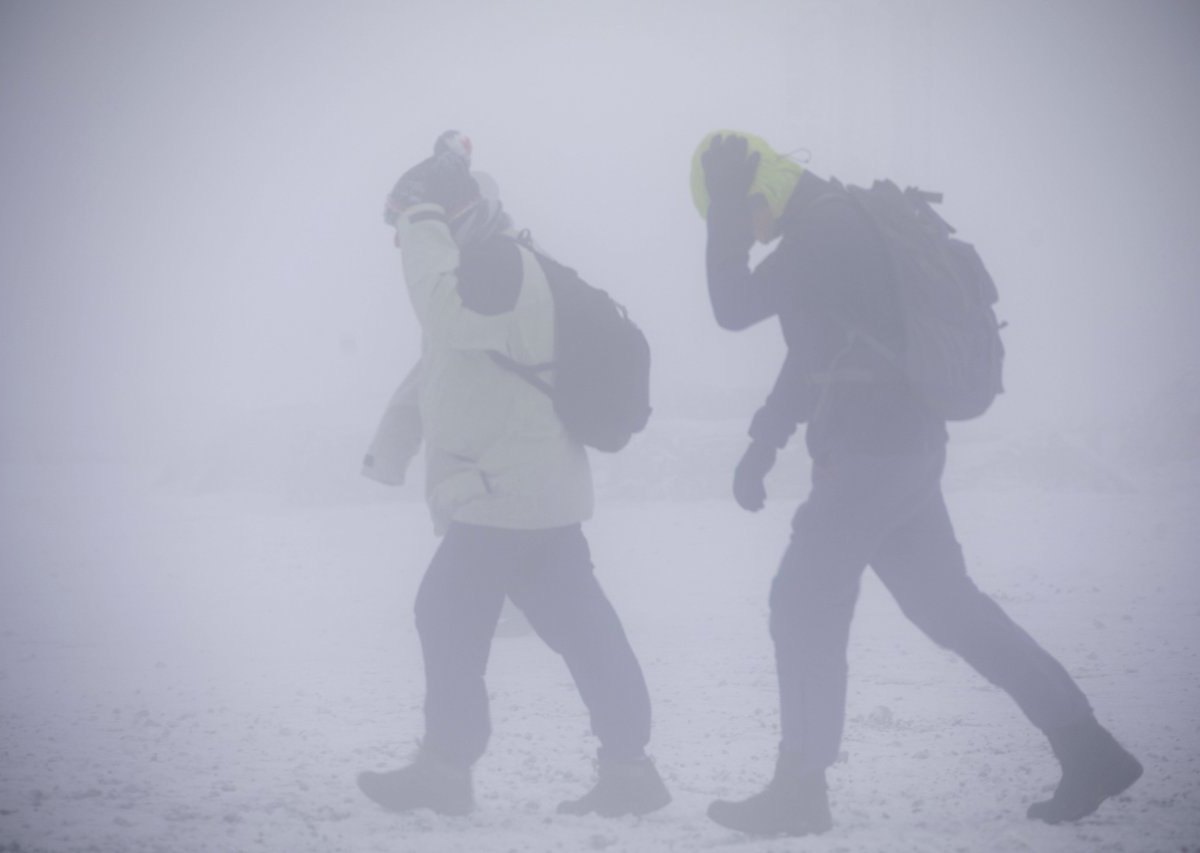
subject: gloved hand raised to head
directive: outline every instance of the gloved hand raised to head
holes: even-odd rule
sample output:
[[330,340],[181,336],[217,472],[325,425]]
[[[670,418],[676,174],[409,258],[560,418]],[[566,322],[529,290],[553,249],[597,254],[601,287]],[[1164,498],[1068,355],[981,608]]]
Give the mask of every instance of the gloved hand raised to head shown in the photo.
[[749,151],[746,137],[729,134],[714,136],[708,148],[700,157],[705,177],[705,186],[711,204],[722,205],[740,202],[746,198],[754,181],[761,154]]
[[386,201],[383,220],[390,226],[394,226],[397,218],[406,209],[420,203],[434,203],[442,206],[448,218],[453,218],[468,209],[480,196],[479,185],[470,173],[469,160],[457,151],[449,148],[444,148],[436,154],[422,161],[404,173],[396,183]]
[[733,487],[735,499],[742,508],[755,513],[764,507],[766,495],[764,481],[767,474],[774,465],[777,452],[775,448],[761,441],[755,441],[750,444],[735,469]]

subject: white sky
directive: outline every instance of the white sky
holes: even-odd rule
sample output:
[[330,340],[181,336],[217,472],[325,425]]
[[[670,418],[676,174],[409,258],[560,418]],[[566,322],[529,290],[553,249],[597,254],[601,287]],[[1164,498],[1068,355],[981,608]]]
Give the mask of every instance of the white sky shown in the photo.
[[1195,329],[1200,318],[1200,53],[1200,5],[1186,0],[1037,2],[562,2],[220,2],[0,2],[0,358],[0,451],[19,455],[159,450],[255,408],[299,404],[373,414],[418,350],[395,251],[379,214],[395,176],[426,154],[439,131],[454,126],[474,139],[477,167],[496,176],[509,209],[545,246],[629,306],[654,346],[658,409],[746,417],[773,378],[782,350],[774,327],[734,336],[716,329],[707,306],[703,274],[704,227],[689,203],[687,174],[693,147],[707,130],[725,125],[760,133],[781,149],[808,148],[814,172],[861,184],[882,176],[946,192],[945,214],[982,250],[1001,291],[999,313],[1010,322],[1007,415],[1055,423],[1118,418],[1200,363]]

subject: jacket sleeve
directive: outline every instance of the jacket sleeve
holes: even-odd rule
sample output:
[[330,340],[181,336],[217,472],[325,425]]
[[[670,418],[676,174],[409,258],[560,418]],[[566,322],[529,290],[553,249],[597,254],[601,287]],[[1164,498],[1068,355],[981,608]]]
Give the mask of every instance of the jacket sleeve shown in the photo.
[[808,420],[816,406],[820,388],[812,382],[812,367],[800,348],[790,348],[772,389],[764,403],[753,416],[749,430],[749,437],[756,442],[761,442],[778,449],[785,447],[799,424]]
[[420,448],[423,436],[418,401],[422,364],[418,361],[394,393],[385,411],[363,461],[362,472],[364,476],[386,485],[402,485],[412,459]]
[[[465,282],[459,272],[463,259],[450,231],[441,207],[434,204],[421,204],[410,208],[401,215],[397,227],[405,279],[411,301],[424,335],[441,347],[460,349],[504,350],[510,330],[509,315],[510,305],[498,305],[494,295],[469,276]],[[510,279],[515,280],[517,287],[504,297],[515,305],[521,274],[521,259],[514,244],[511,251],[516,266],[509,265]],[[465,269],[474,269],[469,261]]]
[[750,269],[750,252],[754,239],[749,200],[742,204],[710,205],[708,217],[708,234],[706,252],[706,268],[709,297],[716,321],[722,328],[735,331],[747,328],[775,314],[769,288],[764,277]]

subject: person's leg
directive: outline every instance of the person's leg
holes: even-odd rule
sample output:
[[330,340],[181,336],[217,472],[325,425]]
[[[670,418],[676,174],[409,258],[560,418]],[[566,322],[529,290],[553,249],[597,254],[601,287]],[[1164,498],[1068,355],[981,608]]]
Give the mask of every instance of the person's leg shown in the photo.
[[357,777],[360,789],[371,799],[390,810],[403,812],[424,806],[445,814],[465,814],[473,808],[470,767],[484,751],[491,730],[484,679],[491,639],[504,595],[505,556],[513,551],[510,531],[451,524],[423,579],[415,605],[417,627],[421,640],[426,674],[425,735],[417,756],[409,766],[386,772],[364,772]]
[[772,585],[770,626],[775,649],[780,689],[781,750],[800,756],[800,765],[822,770],[836,761],[844,723],[847,670],[846,655],[849,631],[863,570],[892,531],[905,524],[925,495],[936,489],[936,471],[925,457],[842,455],[814,466],[812,491],[793,519],[793,535]]
[[940,490],[936,491],[913,518],[889,537],[871,564],[907,616],[934,641],[960,655],[976,671],[1010,695],[1032,723],[1047,735],[1064,769],[1064,781],[1053,800],[1032,806],[1029,816],[1054,822],[1078,818],[1095,810],[1104,799],[1129,787],[1141,774],[1141,767],[1096,721],[1086,697],[1062,665],[971,581]]
[[906,457],[840,455],[814,467],[812,492],[794,517],[792,537],[772,586],[770,623],[779,682],[781,742],[775,776],[764,792],[741,802],[717,801],[710,806],[709,815],[720,824],[747,832],[803,834],[825,831],[832,825],[825,793],[824,770],[837,759],[844,722],[847,674],[846,650],[860,579],[872,553],[895,526],[905,520],[916,497],[932,486],[926,467]]
[[538,532],[524,553],[525,563],[513,573],[508,596],[524,612],[535,631],[566,662],[590,716],[592,729],[600,742],[601,783],[583,799],[563,804],[559,810],[575,813],[595,811],[605,815],[648,812],[667,804],[671,799],[644,751],[650,737],[651,717],[650,700],[641,667],[615,611],[595,577],[588,547],[579,525]]
[[491,730],[485,675],[495,628],[504,599],[504,588],[512,557],[514,531],[451,523],[420,585],[415,605],[416,624],[422,645],[426,683],[424,747],[453,764],[469,768],[484,752]]
[[566,663],[590,715],[592,730],[601,743],[601,752],[617,758],[636,758],[642,756],[650,735],[651,716],[649,695],[642,671],[616,612],[595,577],[589,549],[579,525],[537,532],[536,546],[525,550],[526,563],[516,569],[508,593],[514,604],[524,612],[534,630]]
[[773,778],[763,791],[742,801],[715,800],[708,809],[709,818],[724,826],[749,833],[803,835],[823,832],[832,827],[824,771],[836,758],[842,733],[847,681],[846,647],[867,552],[815,486],[814,493],[794,517],[792,537],[773,582],[770,597],[770,631],[774,644],[779,693],[781,744]]
[[847,649],[850,626],[869,550],[851,529],[826,516],[821,506],[810,503],[802,506],[794,521],[792,537],[772,585],[770,599],[770,631],[774,646],[779,690],[781,751],[797,757],[798,766],[822,771],[836,760],[842,734],[847,681]]
[[1088,701],[1064,668],[970,579],[940,491],[930,496],[913,519],[890,535],[871,565],[909,619],[938,644],[957,653],[981,675],[1010,694],[1033,724],[1044,731],[1092,716]]

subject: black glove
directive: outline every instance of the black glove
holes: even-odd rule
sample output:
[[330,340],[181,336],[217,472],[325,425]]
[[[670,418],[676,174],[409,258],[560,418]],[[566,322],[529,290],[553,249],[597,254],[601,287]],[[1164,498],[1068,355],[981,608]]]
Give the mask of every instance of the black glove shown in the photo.
[[766,475],[774,465],[777,451],[774,447],[762,442],[755,441],[750,444],[735,469],[733,485],[734,498],[742,508],[756,513],[764,507],[766,495],[764,481]]
[[705,176],[705,182],[710,204],[723,205],[739,202],[746,198],[753,183],[760,157],[759,152],[748,152],[747,139],[736,135],[717,135],[712,140],[707,150],[702,154],[701,161]]
[[440,204],[449,216],[455,215],[479,196],[479,186],[470,173],[468,161],[457,153],[448,150],[424,160],[404,173],[394,186],[385,203],[384,220],[388,225],[393,226],[400,213],[407,208],[419,203],[428,202]]

